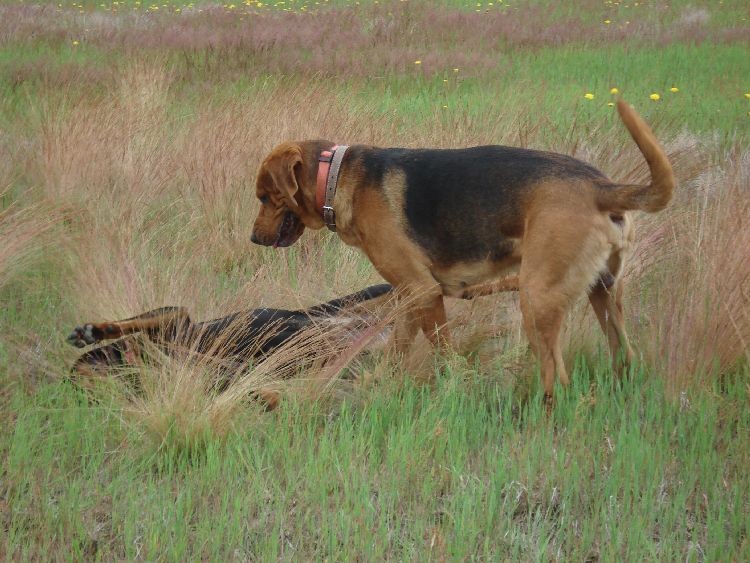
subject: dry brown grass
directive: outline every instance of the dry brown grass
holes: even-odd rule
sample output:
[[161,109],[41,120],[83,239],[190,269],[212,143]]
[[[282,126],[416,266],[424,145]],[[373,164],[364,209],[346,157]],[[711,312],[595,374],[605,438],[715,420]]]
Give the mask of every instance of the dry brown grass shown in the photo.
[[[45,236],[56,222],[54,217],[46,216],[36,207],[22,207],[10,204],[8,208],[0,208],[0,287],[4,286],[17,272],[25,267],[34,254],[40,251],[46,243]],[[0,193],[0,203],[7,195]]]
[[[57,214],[66,218],[65,229],[45,251],[44,258],[65,273],[54,288],[78,315],[61,323],[125,317],[146,309],[169,304],[188,306],[195,320],[259,306],[303,307],[380,280],[363,258],[325,232],[307,233],[294,248],[281,252],[250,245],[250,230],[255,213],[254,172],[263,155],[276,143],[284,139],[318,138],[403,146],[462,146],[486,143],[503,143],[553,149],[587,159],[617,180],[643,180],[648,169],[620,124],[602,124],[596,132],[572,130],[563,138],[541,137],[545,118],[535,118],[532,106],[510,108],[478,117],[457,111],[449,117],[436,117],[430,128],[415,128],[377,112],[375,106],[354,106],[316,78],[294,83],[281,81],[257,88],[251,97],[199,101],[189,116],[170,111],[172,76],[163,63],[132,63],[112,94],[38,107],[32,125],[18,133],[31,148],[15,170],[4,170],[0,185],[16,173],[36,188],[0,214],[3,244],[0,254],[0,283],[12,276],[16,266]],[[748,154],[736,146],[724,154],[709,144],[668,138],[656,127],[673,157],[680,184],[676,201],[665,213],[638,218],[638,242],[628,270],[627,316],[630,333],[643,361],[680,388],[702,381],[747,360],[750,325],[749,296],[750,254]],[[242,374],[225,394],[208,393],[214,373],[208,365],[166,357],[142,372],[147,393],[135,401],[120,388],[123,404],[154,436],[164,436],[177,422],[187,440],[209,428],[223,434],[251,392],[279,381],[299,359],[315,349],[337,354],[344,350],[319,345],[330,334],[307,334],[274,359]],[[526,351],[515,296],[509,295],[449,305],[463,349],[478,350],[489,371],[498,363],[512,366]],[[568,333],[570,352],[604,344],[592,317],[583,306],[572,315]],[[328,368],[321,365],[307,373],[316,383],[303,389],[310,394],[321,381],[331,382],[375,333],[367,334]],[[384,373],[382,364],[361,371]]]
[[[722,164],[706,171],[690,184],[681,186],[683,192],[667,214],[652,218],[642,228],[635,254],[636,267],[630,273],[636,284],[641,280],[645,290],[643,298],[635,301],[632,313],[645,329],[640,340],[645,359],[678,388],[698,382],[705,382],[720,373],[725,373],[750,359],[750,228],[747,218],[750,213],[750,152],[736,148],[720,157]],[[648,265],[648,270],[639,267],[640,263]]]

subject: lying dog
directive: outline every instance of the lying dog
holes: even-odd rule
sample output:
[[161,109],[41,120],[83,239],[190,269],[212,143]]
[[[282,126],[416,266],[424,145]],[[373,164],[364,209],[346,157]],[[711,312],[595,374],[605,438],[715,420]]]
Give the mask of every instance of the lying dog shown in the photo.
[[[359,145],[348,147],[321,140],[283,143],[275,148],[262,162],[257,176],[256,193],[261,205],[253,230],[252,242],[277,247],[291,246],[307,228],[319,229],[326,225],[346,243],[362,250],[386,281],[411,295],[414,305],[394,333],[395,350],[405,352],[420,327],[435,345],[449,343],[443,295],[467,298],[520,287],[520,303],[526,335],[540,361],[545,396],[551,400],[555,373],[566,386],[570,382],[562,358],[559,336],[565,314],[582,294],[587,294],[610,346],[613,361],[629,362],[633,356],[623,324],[623,264],[633,238],[630,210],[656,212],[666,207],[676,186],[671,165],[648,126],[622,99],[617,104],[619,115],[648,163],[652,179],[650,186],[614,183],[593,166],[561,154],[501,146],[488,146],[449,150],[382,148]],[[519,277],[494,281],[517,268]]]
[[305,330],[315,326],[325,328],[333,324],[355,333],[366,325],[366,305],[372,306],[379,302],[379,298],[388,296],[392,289],[387,283],[369,287],[356,293],[302,310],[289,310],[266,308],[248,310],[205,322],[193,323],[184,307],[163,307],[124,320],[85,324],[74,329],[67,339],[70,344],[80,348],[106,340],[119,339],[112,343],[95,347],[81,355],[71,368],[75,376],[89,377],[104,375],[113,368],[131,366],[144,359],[145,349],[142,336],[165,353],[171,354],[180,351],[187,351],[199,357],[207,357],[218,363],[228,375],[224,380],[224,388],[234,373],[253,362],[260,362]]

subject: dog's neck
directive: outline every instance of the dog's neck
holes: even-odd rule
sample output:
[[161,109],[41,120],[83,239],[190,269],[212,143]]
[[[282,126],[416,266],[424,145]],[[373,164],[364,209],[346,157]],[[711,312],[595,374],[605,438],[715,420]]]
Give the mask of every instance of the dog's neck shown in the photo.
[[317,211],[322,216],[327,227],[332,231],[336,232],[336,223],[335,212],[333,206],[341,163],[348,147],[345,145],[334,145],[331,149],[321,151],[318,161],[315,202]]

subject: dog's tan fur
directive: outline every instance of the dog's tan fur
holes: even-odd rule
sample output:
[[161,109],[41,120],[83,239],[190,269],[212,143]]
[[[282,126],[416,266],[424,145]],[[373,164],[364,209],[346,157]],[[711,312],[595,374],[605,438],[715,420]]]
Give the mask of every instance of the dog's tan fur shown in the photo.
[[[524,325],[532,348],[540,361],[545,394],[551,398],[556,373],[562,383],[569,384],[559,340],[563,318],[576,299],[586,292],[609,343],[613,360],[628,363],[633,356],[623,322],[623,285],[621,272],[634,236],[629,210],[661,211],[670,201],[675,185],[670,163],[647,125],[624,100],[616,104],[622,120],[646,159],[653,177],[650,186],[616,184],[594,169],[566,156],[530,151],[551,173],[539,180],[531,168],[528,177],[512,177],[521,186],[500,186],[509,194],[508,205],[519,211],[509,215],[505,207],[489,210],[476,204],[472,213],[476,219],[492,213],[503,220],[503,253],[493,258],[436,260],[430,257],[431,250],[413,234],[417,228],[406,214],[408,190],[425,189],[407,181],[403,167],[388,166],[376,175],[368,166],[370,155],[389,150],[361,146],[344,158],[334,202],[337,232],[343,241],[362,250],[385,279],[411,297],[414,307],[394,333],[395,350],[406,351],[420,327],[435,345],[449,345],[443,296],[468,298],[518,288]],[[255,190],[263,203],[254,227],[253,241],[269,246],[284,237],[285,245],[293,243],[306,228],[319,229],[325,225],[315,207],[317,156],[333,144],[322,140],[282,143],[268,155],[261,165]],[[451,217],[443,232],[477,233],[469,217]],[[290,212],[299,222],[282,238],[282,220]],[[490,173],[496,170],[492,161],[481,163]]]

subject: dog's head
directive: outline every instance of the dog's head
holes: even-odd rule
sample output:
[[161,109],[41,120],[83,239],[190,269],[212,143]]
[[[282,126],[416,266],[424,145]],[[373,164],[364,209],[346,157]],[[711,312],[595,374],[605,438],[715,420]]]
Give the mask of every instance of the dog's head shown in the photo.
[[253,229],[251,240],[257,244],[278,247],[287,247],[297,241],[307,227],[317,229],[325,225],[315,209],[315,175],[317,171],[317,157],[313,155],[314,149],[308,150],[299,143],[285,143],[276,147],[264,160],[257,175],[256,194],[261,204]]

